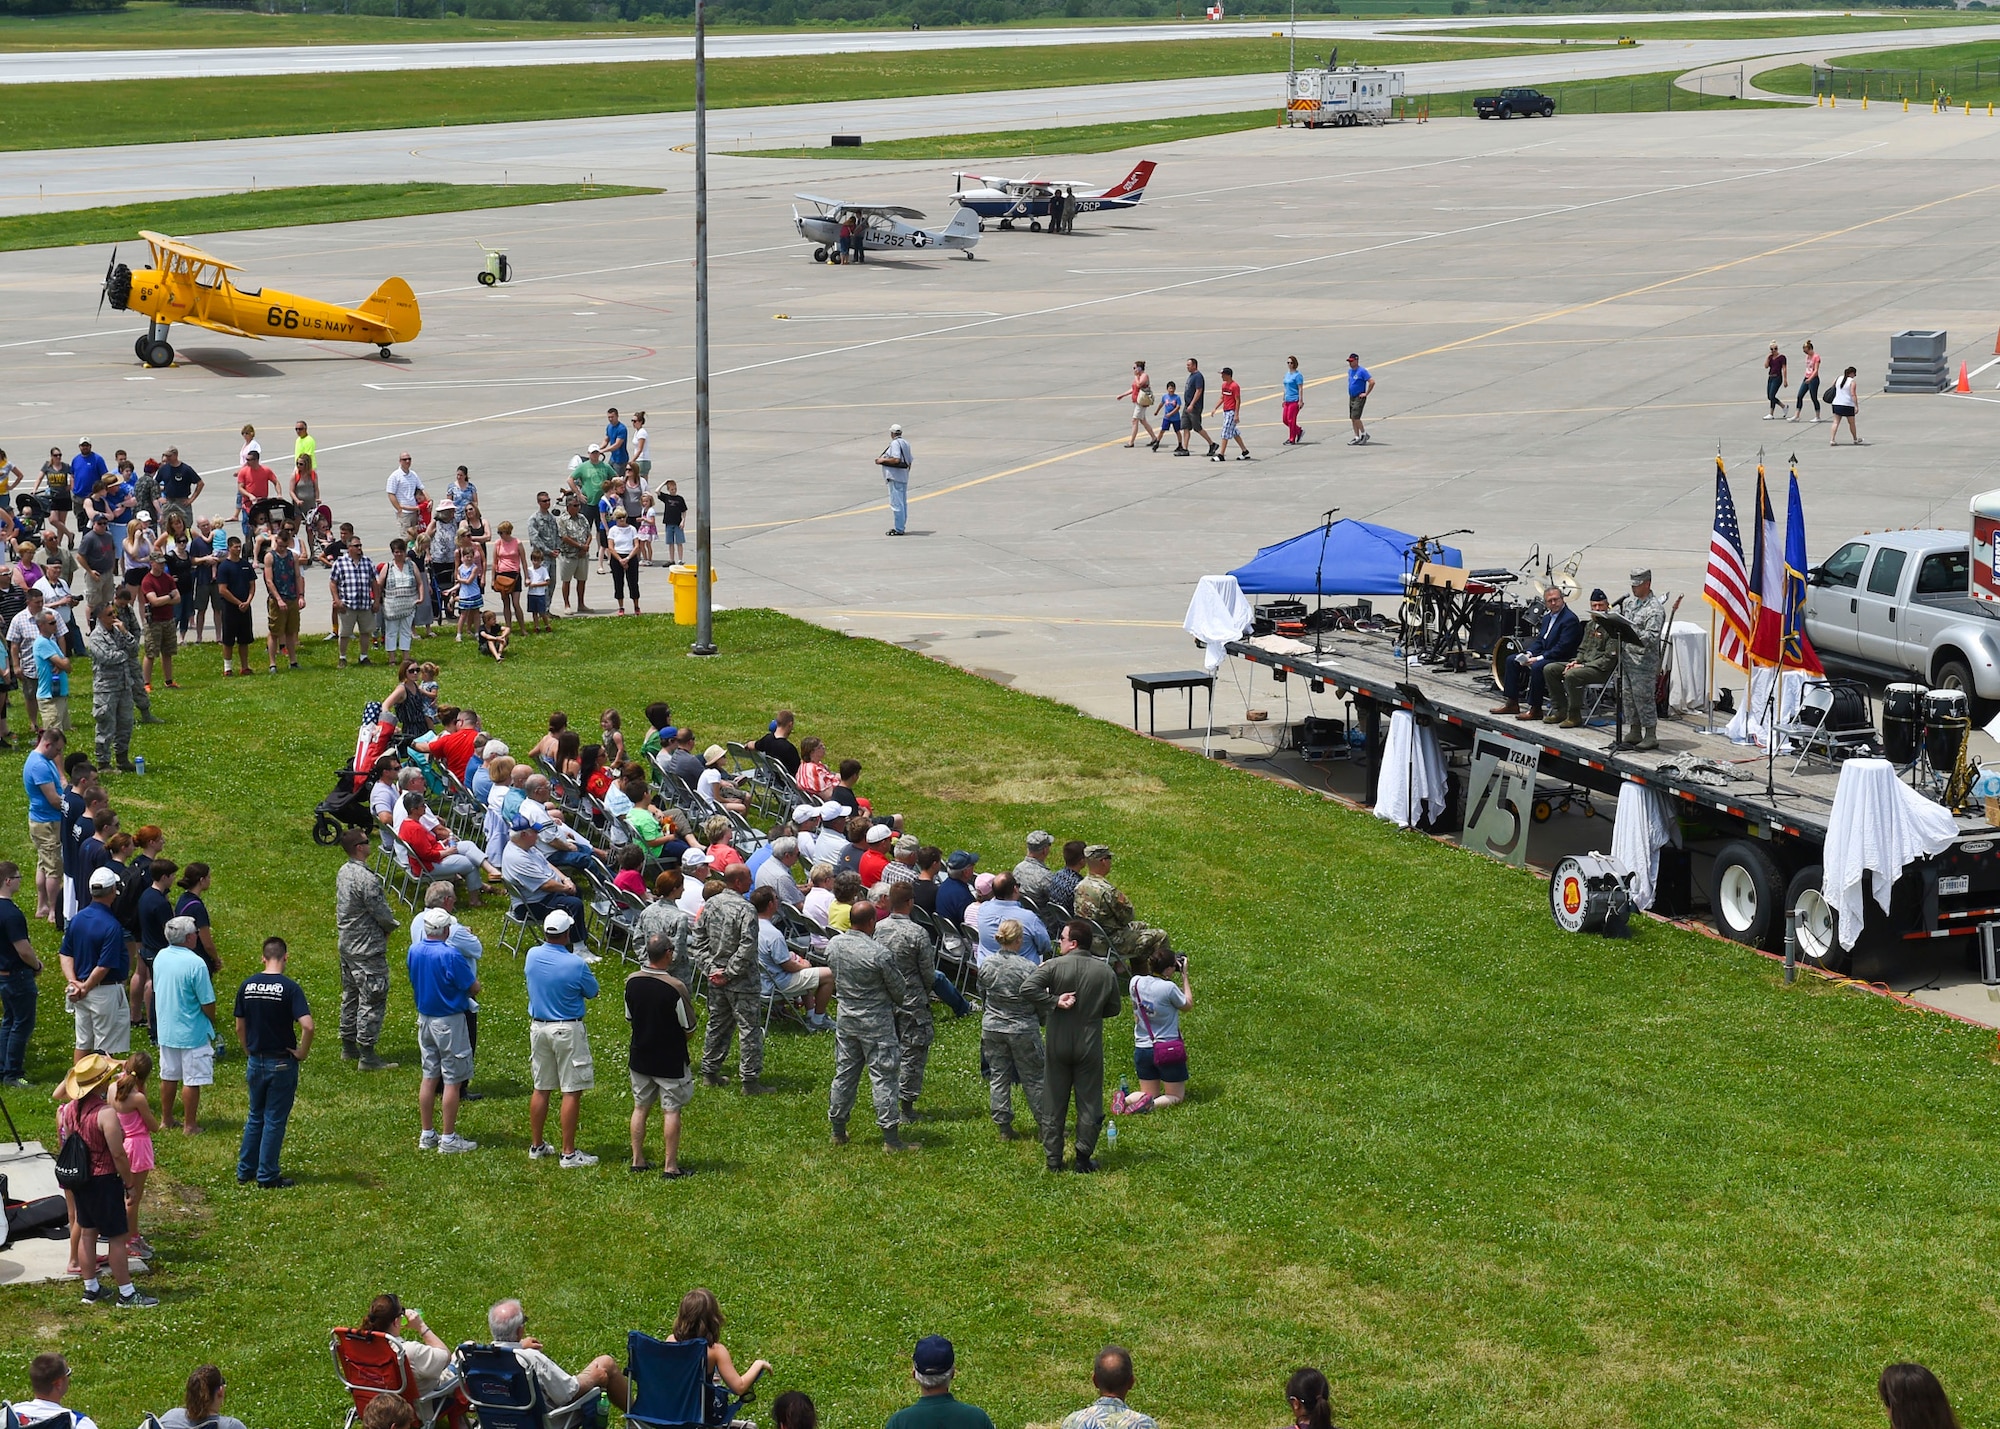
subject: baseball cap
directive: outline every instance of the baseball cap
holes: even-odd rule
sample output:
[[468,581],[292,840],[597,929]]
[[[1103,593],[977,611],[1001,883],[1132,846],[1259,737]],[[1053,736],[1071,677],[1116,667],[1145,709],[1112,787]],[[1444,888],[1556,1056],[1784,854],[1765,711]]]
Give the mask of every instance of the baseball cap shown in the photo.
[[119,873],[108,867],[101,867],[92,874],[89,881],[89,889],[94,893],[116,889],[120,882]]
[[542,921],[542,928],[546,934],[558,935],[569,931],[573,926],[574,920],[565,910],[558,908],[550,912]]
[[868,843],[873,844],[887,842],[893,837],[893,830],[887,824],[875,824],[868,829],[866,839]]
[[994,875],[987,873],[980,873],[973,882],[976,895],[981,898],[986,898],[992,896],[994,881]]
[[892,436],[899,436],[903,435],[903,427],[899,424],[892,424],[889,430]]
[[710,862],[708,855],[702,850],[698,848],[689,848],[681,855],[681,867],[685,869],[694,869],[707,866]]
[[453,921],[453,914],[448,910],[441,908],[433,908],[425,913],[423,922],[425,930],[430,933],[441,936],[449,932]]
[[816,804],[803,803],[795,806],[792,811],[792,821],[796,824],[802,824],[808,821],[817,820],[822,817],[822,810],[820,805]]
[[931,1335],[918,1340],[913,1357],[913,1368],[917,1373],[932,1376],[952,1371],[955,1366],[955,1354],[953,1344],[943,1336]]
[[1054,836],[1046,830],[1035,830],[1026,837],[1026,846],[1031,849],[1046,849],[1054,845]]
[[896,839],[894,846],[894,852],[898,855],[913,854],[917,852],[921,845],[914,834],[903,834]]
[[529,818],[517,812],[509,821],[510,832],[517,833],[531,831],[539,833],[546,828],[546,824]]
[[979,861],[979,856],[975,853],[962,850],[957,850],[951,853],[947,861],[947,867],[949,871],[956,872],[973,867]]
[[849,811],[847,807],[837,801],[829,801],[820,807],[820,815],[823,819],[845,817]]
[[501,740],[496,738],[488,741],[483,750],[482,757],[489,760],[510,754],[510,750],[507,744]]

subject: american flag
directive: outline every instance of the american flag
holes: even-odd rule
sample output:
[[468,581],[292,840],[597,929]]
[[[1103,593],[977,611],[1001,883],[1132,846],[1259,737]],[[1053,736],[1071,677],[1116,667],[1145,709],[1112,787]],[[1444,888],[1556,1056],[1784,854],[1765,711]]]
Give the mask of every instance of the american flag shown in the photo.
[[1716,491],[1714,520],[1703,597],[1722,618],[1716,638],[1718,656],[1739,668],[1749,669],[1748,644],[1753,624],[1740,527],[1721,456],[1716,457]]

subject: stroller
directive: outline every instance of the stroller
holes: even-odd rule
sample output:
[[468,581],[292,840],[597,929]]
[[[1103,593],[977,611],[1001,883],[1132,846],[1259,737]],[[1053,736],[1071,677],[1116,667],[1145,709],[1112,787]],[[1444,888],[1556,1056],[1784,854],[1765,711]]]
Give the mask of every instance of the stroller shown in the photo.
[[334,844],[345,827],[373,830],[374,822],[369,801],[369,780],[367,775],[358,773],[352,769],[344,769],[338,774],[334,789],[316,806],[312,836],[315,843],[325,847]]

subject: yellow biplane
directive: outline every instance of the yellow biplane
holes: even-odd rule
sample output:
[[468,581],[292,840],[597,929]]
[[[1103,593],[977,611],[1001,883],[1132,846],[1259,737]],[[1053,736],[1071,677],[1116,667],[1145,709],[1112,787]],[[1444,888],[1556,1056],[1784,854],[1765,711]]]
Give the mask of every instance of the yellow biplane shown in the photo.
[[316,339],[374,344],[388,358],[392,345],[412,341],[422,328],[415,294],[401,277],[387,278],[367,300],[352,308],[273,290],[237,286],[228,276],[241,268],[176,239],[144,230],[138,235],[150,246],[152,266],[135,271],[118,262],[115,248],[104,279],[99,311],[107,300],[115,310],[139,312],[150,320],[148,330],[135,342],[135,354],[148,367],[162,368],[172,364],[174,351],[167,339],[170,325],[183,322],[238,337]]

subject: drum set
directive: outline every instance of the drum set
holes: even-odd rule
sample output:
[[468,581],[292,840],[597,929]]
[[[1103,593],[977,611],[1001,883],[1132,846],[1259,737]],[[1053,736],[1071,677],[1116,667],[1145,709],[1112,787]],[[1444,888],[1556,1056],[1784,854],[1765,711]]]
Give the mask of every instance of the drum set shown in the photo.
[[1884,757],[1905,769],[1915,784],[1948,787],[1971,782],[1967,762],[1971,724],[1969,698],[1961,689],[1933,689],[1917,683],[1896,683],[1886,686],[1882,720]]

